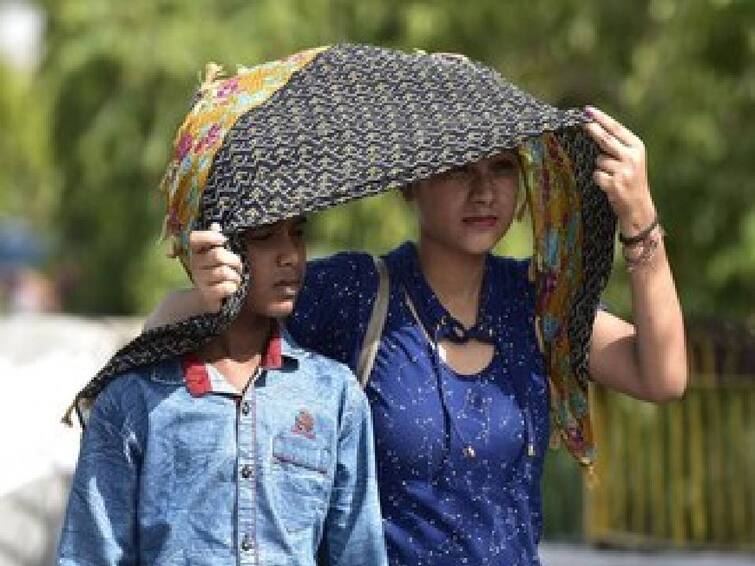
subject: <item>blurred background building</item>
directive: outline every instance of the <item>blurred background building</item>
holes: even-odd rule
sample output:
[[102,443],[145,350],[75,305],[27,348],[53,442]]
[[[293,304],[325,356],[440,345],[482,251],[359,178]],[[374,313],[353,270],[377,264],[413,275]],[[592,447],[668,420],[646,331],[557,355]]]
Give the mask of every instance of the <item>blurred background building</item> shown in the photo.
[[[80,433],[58,424],[69,399],[119,344],[138,332],[140,319],[168,290],[188,284],[185,275],[159,242],[163,204],[156,189],[178,125],[206,62],[248,66],[315,45],[351,41],[430,51],[460,52],[498,68],[504,76],[561,108],[592,103],[612,113],[643,138],[648,150],[651,182],[690,331],[692,385],[686,399],[660,408],[597,391],[594,396],[600,424],[600,481],[592,490],[564,489],[582,482],[579,470],[561,451],[549,458],[545,481],[546,541],[656,550],[680,549],[696,553],[680,558],[688,565],[708,551],[741,552],[731,559],[748,564],[755,550],[755,339],[755,3],[751,0],[476,0],[461,3],[449,0],[0,0],[0,366],[3,394],[0,398],[0,434],[3,464],[0,468],[0,564],[49,564]],[[309,224],[312,256],[341,249],[386,250],[413,234],[412,215],[395,194],[365,200],[316,216]],[[638,559],[613,553],[591,557],[575,546],[550,546],[544,552],[547,564],[633,564]],[[630,301],[623,266],[619,260],[605,299],[618,314],[628,312]],[[524,256],[530,247],[528,225],[517,225],[503,241],[499,251]],[[676,563],[670,554],[660,554],[659,563]]]

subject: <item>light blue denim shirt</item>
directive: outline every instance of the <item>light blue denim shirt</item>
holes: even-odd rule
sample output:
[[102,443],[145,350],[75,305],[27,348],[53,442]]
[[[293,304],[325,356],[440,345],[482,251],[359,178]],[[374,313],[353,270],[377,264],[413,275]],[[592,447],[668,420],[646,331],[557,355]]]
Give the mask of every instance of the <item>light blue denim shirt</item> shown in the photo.
[[352,372],[343,365],[300,348],[284,332],[278,369],[262,369],[254,382],[241,395],[212,367],[178,358],[118,376],[97,398],[84,433],[59,546],[58,564],[240,565],[385,565],[386,560],[375,474],[372,428],[368,403]]

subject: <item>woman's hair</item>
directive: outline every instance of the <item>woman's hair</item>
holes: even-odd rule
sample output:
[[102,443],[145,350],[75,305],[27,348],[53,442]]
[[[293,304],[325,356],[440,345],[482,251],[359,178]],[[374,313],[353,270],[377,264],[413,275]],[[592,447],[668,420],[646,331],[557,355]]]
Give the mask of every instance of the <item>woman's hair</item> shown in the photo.
[[517,161],[518,167],[518,185],[517,198],[515,208],[515,217],[516,221],[521,221],[526,213],[528,208],[528,203],[527,192],[525,184],[525,179],[524,172],[525,164],[518,150],[513,150],[513,153]]
[[[504,151],[511,153],[516,160],[518,168],[518,178],[517,197],[515,207],[515,215],[514,217],[516,221],[521,221],[528,210],[528,202],[524,173],[525,163],[520,154],[517,148]],[[409,200],[409,192],[417,187],[421,181],[414,181],[410,183],[399,187],[397,190],[401,192],[405,200]]]

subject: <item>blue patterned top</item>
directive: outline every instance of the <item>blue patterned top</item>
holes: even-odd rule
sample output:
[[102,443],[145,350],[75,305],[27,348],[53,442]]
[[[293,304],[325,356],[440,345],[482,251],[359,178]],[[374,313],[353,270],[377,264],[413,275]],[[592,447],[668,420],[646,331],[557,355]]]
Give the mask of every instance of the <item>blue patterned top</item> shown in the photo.
[[[384,256],[391,280],[388,313],[373,371],[366,389],[373,416],[380,497],[390,563],[394,566],[481,564],[538,565],[537,546],[542,528],[540,482],[549,433],[547,382],[534,331],[534,288],[527,278],[528,262],[487,255],[477,324],[467,331],[444,309],[420,271],[415,245],[408,242]],[[362,253],[343,253],[309,263],[305,284],[287,329],[306,347],[356,367],[378,285],[378,276],[371,257]],[[495,354],[487,367],[475,375],[461,376],[441,360],[431,342],[446,336],[463,333],[495,344]],[[408,305],[408,297],[424,327],[424,332]]]

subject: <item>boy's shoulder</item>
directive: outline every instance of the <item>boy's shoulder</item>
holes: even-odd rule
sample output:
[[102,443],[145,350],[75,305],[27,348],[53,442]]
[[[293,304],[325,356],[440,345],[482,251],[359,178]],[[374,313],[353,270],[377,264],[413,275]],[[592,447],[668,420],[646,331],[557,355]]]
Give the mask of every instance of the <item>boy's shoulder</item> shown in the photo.
[[180,385],[184,383],[184,379],[179,358],[172,357],[165,360],[150,363],[116,374],[103,390],[113,396],[126,395],[136,389],[149,388],[153,386],[168,385]]
[[310,371],[318,374],[323,373],[335,376],[340,380],[347,381],[352,378],[356,379],[350,368],[345,364],[309,349],[302,346],[286,331],[283,338],[284,342],[284,353],[295,358],[299,362],[301,371]]
[[365,418],[370,412],[368,399],[357,377],[348,365],[311,351],[306,350],[306,360],[304,365],[299,367],[304,371],[312,373],[312,378],[315,382],[315,387],[322,399],[329,398],[335,401],[339,407],[339,412],[345,420],[342,424]]
[[181,386],[184,380],[180,362],[177,358],[170,358],[163,361],[146,364],[115,375],[98,395],[92,408],[92,412],[96,411],[112,418],[125,417],[149,408],[155,399],[171,393],[177,386]]
[[348,389],[354,387],[360,388],[359,384],[355,375],[348,365],[301,346],[294,339],[288,332],[284,332],[284,347],[287,353],[297,359],[299,363],[299,370],[321,383],[337,389]]

